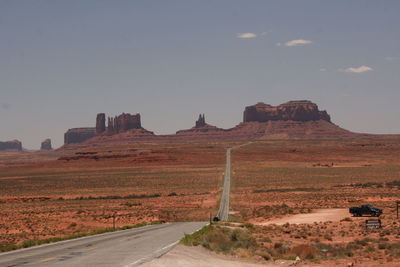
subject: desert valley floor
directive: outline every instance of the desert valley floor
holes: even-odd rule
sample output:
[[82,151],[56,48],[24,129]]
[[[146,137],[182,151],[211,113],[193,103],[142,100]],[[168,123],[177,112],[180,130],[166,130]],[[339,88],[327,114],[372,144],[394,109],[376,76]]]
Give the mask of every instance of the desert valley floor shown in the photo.
[[[165,142],[132,143],[127,145],[78,147],[47,152],[5,152],[0,154],[0,249],[5,251],[21,245],[28,241],[91,232],[112,226],[114,218],[117,227],[145,222],[156,222],[206,220],[217,213],[225,162],[225,152],[227,148],[242,145],[232,151],[231,223],[245,223],[258,248],[274,258],[299,255],[313,263],[328,263],[352,260],[368,263],[398,264],[400,259],[400,225],[396,215],[396,202],[399,198],[400,172],[400,139],[375,139],[271,141]],[[378,230],[366,230],[363,225],[365,218],[351,218],[350,213],[342,219],[308,223],[272,224],[267,222],[292,216],[334,209],[346,213],[347,208],[366,203],[385,209],[381,217],[383,228]],[[270,257],[258,253],[236,253],[243,257],[261,256]]]

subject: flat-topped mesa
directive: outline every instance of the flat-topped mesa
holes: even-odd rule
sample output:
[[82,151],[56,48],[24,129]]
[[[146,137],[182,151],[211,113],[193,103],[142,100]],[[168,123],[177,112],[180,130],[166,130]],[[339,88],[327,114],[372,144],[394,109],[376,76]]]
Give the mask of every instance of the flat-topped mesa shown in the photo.
[[51,139],[45,139],[41,144],[41,148],[42,152],[44,150],[52,150]]
[[95,136],[96,134],[96,128],[92,127],[88,127],[84,128],[73,128],[68,130],[64,135],[64,144],[68,144],[79,143],[83,142]]
[[9,141],[1,142],[0,140],[0,151],[5,150],[15,150],[22,151],[22,144],[21,142],[17,140],[12,140],[14,141]]
[[199,128],[203,127],[207,125],[205,121],[205,116],[204,114],[200,114],[198,119],[195,123],[195,128]]
[[128,113],[122,113],[122,114],[113,118],[112,117],[108,117],[108,121],[107,132],[109,134],[114,134],[122,132],[133,129],[142,129],[141,122],[141,118],[139,113],[132,115]]
[[244,112],[243,119],[244,122],[257,122],[280,121],[278,120],[286,121],[290,120],[295,121],[311,121],[324,120],[328,122],[332,122],[329,115],[326,111],[320,111],[315,103],[307,100],[302,100],[298,101],[291,101],[277,106],[273,106],[260,102],[252,106],[246,107]]

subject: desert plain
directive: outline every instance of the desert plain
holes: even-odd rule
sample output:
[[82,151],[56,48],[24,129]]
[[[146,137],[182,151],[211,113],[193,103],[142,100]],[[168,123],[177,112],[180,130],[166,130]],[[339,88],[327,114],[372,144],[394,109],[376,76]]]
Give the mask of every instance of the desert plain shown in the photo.
[[[400,140],[395,138],[372,139],[320,140],[211,141],[193,142],[146,142],[121,144],[117,146],[80,146],[46,152],[5,152],[0,155],[0,246],[2,251],[10,250],[30,241],[94,232],[115,225],[119,227],[141,223],[184,221],[206,221],[217,213],[225,164],[225,150],[230,147],[236,147],[232,151],[231,220],[232,227],[239,222],[251,237],[255,250],[236,250],[235,256],[254,259],[260,261],[281,258],[291,259],[296,256],[311,264],[331,265],[352,263],[393,265],[400,264],[400,226],[396,214],[396,203],[399,199],[400,173]],[[381,229],[366,229],[364,224],[365,218],[351,217],[347,208],[367,203],[384,209]]]

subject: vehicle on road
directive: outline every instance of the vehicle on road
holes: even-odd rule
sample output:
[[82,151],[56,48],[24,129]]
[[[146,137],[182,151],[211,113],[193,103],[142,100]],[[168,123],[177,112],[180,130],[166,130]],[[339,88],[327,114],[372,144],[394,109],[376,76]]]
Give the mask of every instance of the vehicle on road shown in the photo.
[[383,212],[383,210],[378,208],[376,208],[368,204],[364,204],[366,205],[361,205],[361,207],[353,207],[349,208],[349,212],[355,217],[360,217],[366,215],[372,216],[375,217],[379,217]]

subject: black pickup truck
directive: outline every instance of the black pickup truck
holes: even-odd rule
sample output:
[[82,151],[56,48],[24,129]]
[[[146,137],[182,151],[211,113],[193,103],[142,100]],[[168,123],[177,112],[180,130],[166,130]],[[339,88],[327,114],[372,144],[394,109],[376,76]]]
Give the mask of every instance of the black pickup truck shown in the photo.
[[375,217],[379,217],[383,212],[381,209],[373,207],[373,206],[366,204],[367,205],[363,205],[360,207],[353,207],[349,208],[349,211],[353,216],[358,217],[366,215],[369,215]]

